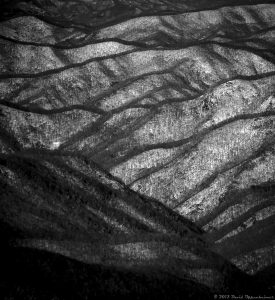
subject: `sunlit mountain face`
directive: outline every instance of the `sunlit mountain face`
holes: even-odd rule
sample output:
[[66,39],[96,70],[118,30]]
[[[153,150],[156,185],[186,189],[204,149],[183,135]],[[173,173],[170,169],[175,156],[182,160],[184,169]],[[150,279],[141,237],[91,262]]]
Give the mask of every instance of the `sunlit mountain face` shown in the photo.
[[64,1],[42,0],[22,1],[1,1],[0,8],[0,222],[1,250],[0,287],[1,299],[147,299],[212,299],[216,295],[274,295],[275,283],[275,122],[275,5],[270,1],[109,0],[86,0]]

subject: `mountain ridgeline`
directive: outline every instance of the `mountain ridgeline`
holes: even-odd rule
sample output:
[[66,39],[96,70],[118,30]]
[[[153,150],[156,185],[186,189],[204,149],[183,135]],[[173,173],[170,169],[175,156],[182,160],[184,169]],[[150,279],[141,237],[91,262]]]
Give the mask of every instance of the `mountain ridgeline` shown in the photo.
[[99,1],[79,0],[69,1],[34,0],[28,1],[14,0],[1,2],[0,46],[0,234],[2,238],[0,282],[1,299],[109,299],[114,297],[140,299],[156,297],[163,299],[213,299],[214,294],[273,295],[275,286],[275,129],[275,7],[272,1],[227,1],[117,0]]

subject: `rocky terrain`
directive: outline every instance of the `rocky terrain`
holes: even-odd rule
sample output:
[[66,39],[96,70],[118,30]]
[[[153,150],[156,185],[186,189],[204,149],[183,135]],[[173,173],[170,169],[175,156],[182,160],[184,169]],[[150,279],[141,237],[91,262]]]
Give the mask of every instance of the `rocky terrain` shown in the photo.
[[118,296],[137,299],[155,296],[171,299],[213,299],[213,293],[275,294],[275,129],[275,5],[270,1],[201,1],[178,0],[88,1],[14,0],[1,2],[0,45],[0,211],[1,235],[4,242],[1,252],[0,288],[4,299],[86,299]]

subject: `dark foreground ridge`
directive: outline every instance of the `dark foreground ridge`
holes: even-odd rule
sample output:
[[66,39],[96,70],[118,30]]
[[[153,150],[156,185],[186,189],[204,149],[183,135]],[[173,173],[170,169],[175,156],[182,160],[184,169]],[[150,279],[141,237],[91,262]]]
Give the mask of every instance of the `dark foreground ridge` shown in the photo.
[[181,299],[185,298],[190,299],[212,299],[212,295],[207,288],[190,280],[172,276],[161,270],[151,268],[129,269],[104,266],[97,264],[90,265],[79,262],[54,253],[38,250],[25,248],[21,249],[18,248],[8,249],[8,259],[1,259],[1,266],[4,266],[5,273],[1,269],[1,281],[4,294],[7,299],[49,299],[117,299],[118,297],[122,299],[149,299],[152,297],[161,297],[161,299]]

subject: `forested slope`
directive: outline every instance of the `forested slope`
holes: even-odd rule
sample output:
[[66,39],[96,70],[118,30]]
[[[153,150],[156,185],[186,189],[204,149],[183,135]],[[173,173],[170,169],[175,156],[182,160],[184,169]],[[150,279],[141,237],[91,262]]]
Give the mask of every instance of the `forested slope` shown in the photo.
[[[272,293],[274,287],[275,231],[274,203],[275,177],[274,119],[275,115],[275,53],[274,49],[275,7],[272,1],[115,1],[3,1],[1,5],[0,44],[0,172],[2,236],[6,243],[3,256],[10,252],[19,259],[2,261],[17,268],[26,266],[20,257],[37,255],[33,268],[48,278],[56,276],[65,286],[73,280],[69,274],[63,282],[58,270],[42,269],[46,261],[62,261],[63,268],[85,268],[85,282],[102,282],[104,274],[119,274],[122,283],[108,283],[110,297],[115,289],[122,296],[131,293],[137,297],[158,293],[162,282],[167,296],[173,284],[180,297],[185,290],[188,297],[212,297],[211,292],[240,291]],[[33,293],[34,299],[41,297],[19,278],[17,296]],[[75,298],[94,295],[96,287],[84,291],[76,276],[76,291]],[[3,272],[5,295],[14,289]],[[55,288],[52,293],[63,299],[63,289]],[[104,288],[95,294],[101,298]]]

